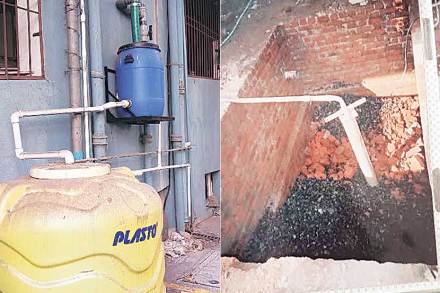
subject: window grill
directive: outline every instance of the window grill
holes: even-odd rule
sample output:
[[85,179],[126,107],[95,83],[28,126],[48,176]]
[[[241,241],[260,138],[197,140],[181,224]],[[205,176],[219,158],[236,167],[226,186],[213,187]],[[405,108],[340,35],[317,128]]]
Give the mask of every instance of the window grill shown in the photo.
[[220,48],[219,44],[220,26],[220,4],[219,0],[185,0],[186,27],[188,72],[189,76],[214,79],[219,79],[220,75]]
[[42,41],[41,14],[41,4],[40,0],[0,0],[0,79],[41,79],[44,77]]

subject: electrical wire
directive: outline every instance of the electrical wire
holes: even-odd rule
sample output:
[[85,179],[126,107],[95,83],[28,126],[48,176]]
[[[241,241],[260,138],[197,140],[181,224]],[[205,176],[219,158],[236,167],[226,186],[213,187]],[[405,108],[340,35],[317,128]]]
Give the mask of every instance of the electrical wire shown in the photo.
[[[158,154],[160,153],[157,151],[149,151],[151,152],[146,152],[126,153],[116,155],[97,158],[92,158],[75,161],[78,163],[92,162],[99,161],[106,161],[116,159],[133,157],[142,156],[148,156]],[[179,151],[183,151],[191,149],[190,145],[189,147],[184,147],[165,150],[162,150],[161,153],[167,153],[169,154],[173,152]]]
[[249,0],[247,4],[240,15],[235,24],[232,30],[225,39],[221,42],[220,47],[223,47],[232,37],[235,33],[242,19],[249,9],[251,4],[254,0]]

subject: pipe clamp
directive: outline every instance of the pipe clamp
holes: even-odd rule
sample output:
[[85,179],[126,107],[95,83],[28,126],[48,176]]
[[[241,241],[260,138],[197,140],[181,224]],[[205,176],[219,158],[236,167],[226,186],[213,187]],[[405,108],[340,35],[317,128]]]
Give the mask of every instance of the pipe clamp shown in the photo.
[[103,73],[99,71],[95,71],[91,70],[90,73],[91,73],[91,77],[94,78],[104,79],[105,77],[104,73]]
[[96,134],[92,136],[92,144],[95,145],[108,145],[108,137],[105,135],[100,134]]
[[171,142],[175,143],[178,142],[182,142],[183,140],[183,139],[182,135],[175,134],[171,134],[170,137]]

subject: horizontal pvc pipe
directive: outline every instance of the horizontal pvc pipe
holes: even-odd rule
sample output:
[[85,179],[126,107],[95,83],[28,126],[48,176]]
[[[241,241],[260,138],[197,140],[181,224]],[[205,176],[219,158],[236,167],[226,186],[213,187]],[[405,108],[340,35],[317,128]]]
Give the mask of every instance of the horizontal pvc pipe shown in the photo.
[[71,164],[74,163],[74,157],[72,153],[72,152],[66,150],[62,150],[60,151],[49,152],[41,153],[26,153],[22,152],[17,154],[17,158],[25,160],[26,159],[40,159],[59,158],[63,158],[67,164]]
[[179,165],[160,166],[158,166],[154,167],[145,169],[135,170],[133,172],[135,176],[141,176],[145,173],[150,172],[164,170],[182,168],[187,168],[191,165],[189,164],[181,164]]
[[100,106],[88,107],[67,108],[57,109],[42,110],[28,111],[20,111],[14,112],[11,116],[11,123],[18,122],[19,118],[25,117],[42,116],[65,114],[81,113],[90,112],[101,112],[113,108],[121,107],[126,108],[130,107],[130,103],[127,99],[119,102],[111,102],[104,104]]
[[342,98],[338,96],[328,95],[322,95],[320,96],[296,96],[274,97],[248,98],[243,98],[232,101],[232,103],[243,104],[275,103],[298,102],[336,102],[340,104],[341,109],[335,113],[327,117],[324,121],[327,122],[337,117],[340,120],[345,131],[355,156],[367,182],[371,186],[378,186],[378,181],[375,172],[357,122],[355,118],[357,114],[354,109],[354,107],[360,105],[366,101],[361,99],[348,106]]
[[243,104],[248,104],[269,103],[273,103],[296,102],[338,102],[342,108],[346,108],[346,103],[341,97],[332,95],[320,95],[318,96],[283,96],[269,97],[247,98],[243,98],[237,99],[232,101],[232,103]]
[[74,163],[74,155],[68,150],[34,153],[26,153],[23,149],[20,126],[20,118],[29,117],[63,114],[79,113],[92,112],[101,112],[108,109],[120,107],[127,108],[132,104],[126,100],[118,102],[110,102],[100,106],[56,109],[43,110],[25,111],[20,111],[14,112],[11,116],[16,156],[20,159],[39,159],[60,158],[64,159],[66,164],[70,164]]

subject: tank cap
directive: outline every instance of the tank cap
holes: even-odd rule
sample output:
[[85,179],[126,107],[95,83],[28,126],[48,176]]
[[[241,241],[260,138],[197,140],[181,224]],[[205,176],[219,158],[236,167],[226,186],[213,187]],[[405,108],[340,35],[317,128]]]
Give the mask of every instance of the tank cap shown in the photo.
[[122,46],[118,49],[117,55],[118,54],[125,50],[135,48],[148,48],[158,50],[159,52],[161,51],[158,45],[156,44],[151,43],[143,41],[139,42],[130,43]]
[[30,176],[37,179],[64,179],[87,178],[101,176],[109,174],[111,170],[110,164],[96,163],[84,163],[68,164],[54,163],[56,164],[42,165],[33,167],[30,171]]

